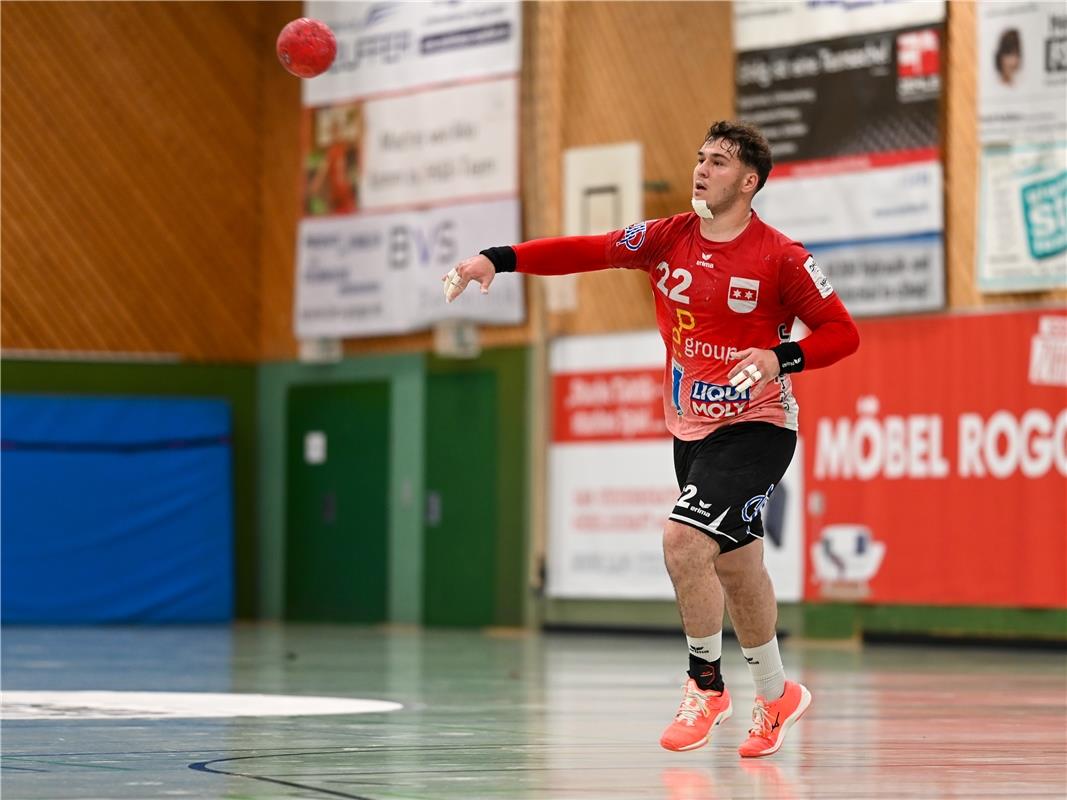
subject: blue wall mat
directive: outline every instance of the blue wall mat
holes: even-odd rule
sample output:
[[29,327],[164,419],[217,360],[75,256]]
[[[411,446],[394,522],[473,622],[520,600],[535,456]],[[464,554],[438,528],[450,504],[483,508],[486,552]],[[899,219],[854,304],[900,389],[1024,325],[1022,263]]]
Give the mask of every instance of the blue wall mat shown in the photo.
[[228,621],[233,617],[233,527],[230,416],[227,402],[210,400],[9,395],[0,396],[2,439],[0,523],[0,613],[5,623],[191,622]]

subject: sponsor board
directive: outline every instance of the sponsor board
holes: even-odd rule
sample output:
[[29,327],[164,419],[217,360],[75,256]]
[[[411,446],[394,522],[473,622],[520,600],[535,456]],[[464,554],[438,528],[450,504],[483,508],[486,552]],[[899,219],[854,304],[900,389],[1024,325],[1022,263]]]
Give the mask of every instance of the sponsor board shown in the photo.
[[859,34],[874,33],[886,30],[942,22],[945,17],[944,0],[883,0],[879,3],[862,0],[846,0],[842,2],[798,2],[794,0],[736,0],[733,4],[735,44],[739,50],[762,49]]
[[[942,167],[936,160],[925,158],[920,161],[895,165],[875,166],[857,161],[851,171],[844,173],[819,174],[813,171],[772,172],[771,179],[755,198],[754,206],[759,214],[771,224],[811,247],[812,243],[905,236],[940,231],[943,217],[942,196]],[[797,198],[818,198],[818,202],[797,202]]]
[[364,104],[363,115],[368,133],[363,146],[359,193],[363,210],[439,203],[483,196],[516,195],[518,190],[518,81],[510,78],[368,101]]
[[810,247],[827,278],[831,281],[834,289],[853,315],[859,317],[895,313],[937,310],[945,305],[945,290],[942,237],[939,233],[924,236],[893,238],[875,241],[814,244]]
[[[753,203],[762,217],[790,236],[805,243],[854,316],[937,309],[944,303],[944,277],[940,269],[943,221],[939,128],[945,4],[938,2],[832,3],[760,2],[734,2],[735,21],[737,116],[760,127],[771,145],[776,167]],[[845,286],[834,271],[829,248],[836,248],[840,267],[880,273],[874,285]],[[849,296],[868,295],[867,301],[852,304]],[[926,236],[922,245],[910,240]],[[917,281],[912,270],[923,273]]]
[[430,3],[382,2],[334,2],[313,0],[305,3],[305,15],[326,21],[337,37],[337,57],[328,71],[319,77],[302,81],[304,106],[315,106],[428,85],[488,76],[518,73],[521,61],[521,4],[516,2],[442,2]]
[[294,324],[299,338],[359,336],[400,333],[422,329],[445,319],[465,319],[493,324],[514,324],[524,319],[523,287],[519,276],[503,276],[494,281],[490,295],[468,290],[450,305],[443,302],[440,278],[461,258],[500,241],[516,241],[519,237],[519,211],[517,199],[496,202],[463,204],[418,211],[301,220],[298,237]]
[[1030,312],[926,317],[860,322],[861,351],[829,369],[800,374],[795,383],[809,440],[805,461],[807,531],[811,541],[805,595],[807,599],[863,599],[878,603],[1042,607],[1067,607],[1067,427],[1067,348],[1050,341],[1067,328],[1067,313]]

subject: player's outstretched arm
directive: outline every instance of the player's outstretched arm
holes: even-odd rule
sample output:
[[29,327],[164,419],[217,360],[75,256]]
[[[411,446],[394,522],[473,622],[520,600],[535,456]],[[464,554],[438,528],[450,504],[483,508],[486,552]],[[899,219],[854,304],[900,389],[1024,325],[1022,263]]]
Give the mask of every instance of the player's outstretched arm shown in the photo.
[[480,254],[462,261],[442,278],[446,302],[451,302],[462,293],[472,281],[480,285],[482,294],[487,294],[490,286],[496,274],[496,270],[493,264],[485,255]]
[[497,272],[512,272],[548,276],[586,272],[615,267],[647,269],[650,261],[649,250],[641,250],[645,238],[646,222],[625,230],[599,235],[544,238],[510,246],[489,247],[474,257],[461,262],[443,278],[445,298],[449,302],[462,293],[469,283],[477,282],[485,295]]

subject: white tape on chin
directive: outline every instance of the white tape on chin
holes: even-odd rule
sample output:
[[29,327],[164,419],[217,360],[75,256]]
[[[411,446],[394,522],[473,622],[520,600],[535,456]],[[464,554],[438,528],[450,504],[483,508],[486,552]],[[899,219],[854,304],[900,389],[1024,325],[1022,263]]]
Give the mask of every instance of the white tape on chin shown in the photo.
[[691,200],[691,205],[694,211],[700,218],[708,220],[714,219],[714,215],[704,200],[693,198]]

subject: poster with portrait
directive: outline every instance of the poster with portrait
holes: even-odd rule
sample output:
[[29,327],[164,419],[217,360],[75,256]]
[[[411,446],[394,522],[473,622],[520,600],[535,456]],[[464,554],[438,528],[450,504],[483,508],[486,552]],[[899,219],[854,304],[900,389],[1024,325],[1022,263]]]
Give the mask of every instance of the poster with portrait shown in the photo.
[[1062,2],[1042,1],[1025,2],[989,2],[977,4],[978,65],[980,137],[983,143],[1007,143],[1022,140],[1063,140],[1067,131],[1067,9]]

